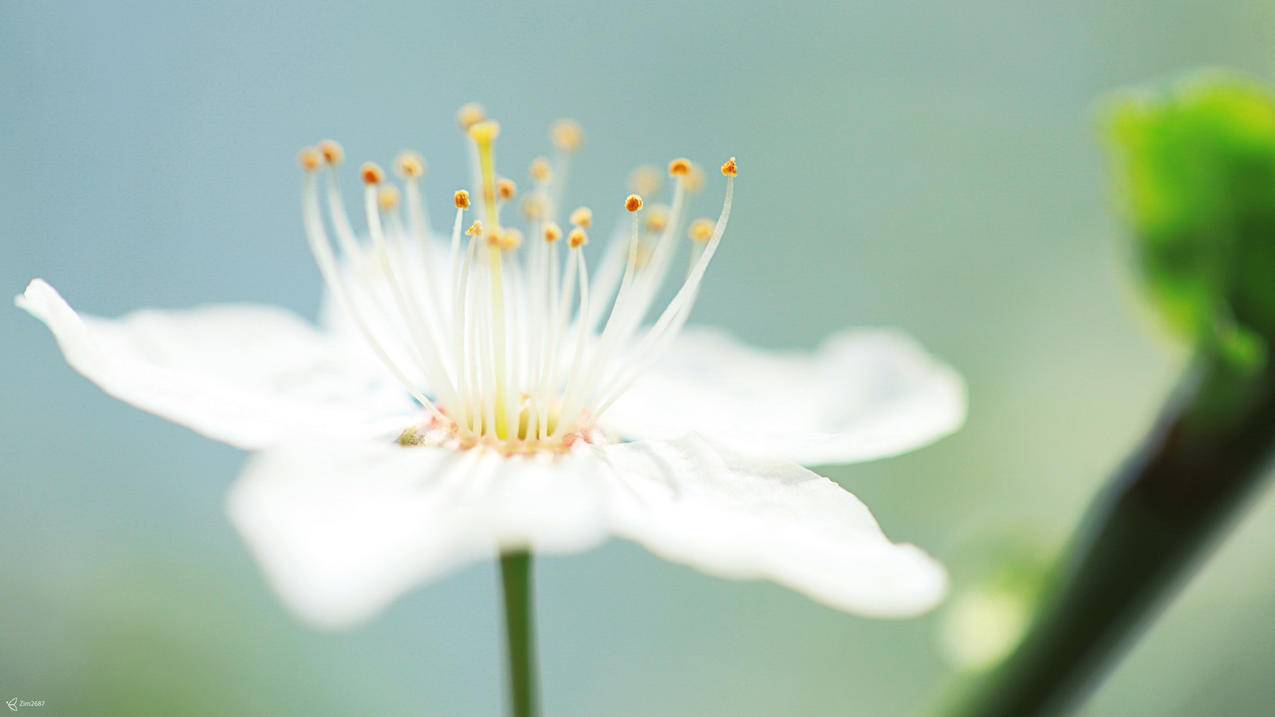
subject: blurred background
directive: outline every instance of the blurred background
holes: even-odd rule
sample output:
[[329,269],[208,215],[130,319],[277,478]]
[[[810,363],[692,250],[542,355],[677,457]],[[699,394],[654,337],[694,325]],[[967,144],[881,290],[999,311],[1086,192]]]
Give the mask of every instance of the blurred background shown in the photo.
[[[761,346],[808,347],[843,325],[900,325],[965,374],[971,390],[970,422],[958,435],[904,458],[824,471],[868,502],[891,537],[924,545],[951,567],[956,606],[997,578],[999,567],[1047,560],[1061,545],[1095,489],[1147,427],[1185,360],[1150,324],[1128,285],[1093,108],[1105,91],[1216,63],[1267,76],[1275,43],[1275,4],[1255,2],[1004,3],[539,3],[505,7],[484,3],[93,3],[5,0],[0,11],[0,290],[17,295],[33,275],[48,278],[80,310],[100,314],[232,300],[277,303],[313,317],[322,287],[300,230],[296,149],[328,135],[343,140],[352,161],[389,159],[402,147],[420,148],[429,162],[435,217],[464,177],[465,156],[453,113],[476,99],[505,124],[499,152],[510,175],[547,147],[547,124],[565,114],[584,124],[588,143],[574,170],[571,196],[595,207],[613,206],[631,166],[683,154],[711,165],[734,153],[743,167],[731,227],[694,318],[724,325]],[[362,629],[329,635],[302,627],[275,601],[223,514],[224,496],[245,455],[112,400],[67,368],[44,326],[14,309],[0,316],[0,698],[46,699],[43,714],[498,714],[503,691],[498,592],[492,563],[472,566],[416,591]],[[615,541],[596,552],[537,562],[545,712],[550,715],[907,715],[928,709],[972,664],[952,638],[970,627],[950,606],[920,620],[887,623],[845,616],[771,584],[717,581]],[[1205,566],[1084,707],[1085,715],[1261,714],[1275,698],[1274,492],[1265,489]]]

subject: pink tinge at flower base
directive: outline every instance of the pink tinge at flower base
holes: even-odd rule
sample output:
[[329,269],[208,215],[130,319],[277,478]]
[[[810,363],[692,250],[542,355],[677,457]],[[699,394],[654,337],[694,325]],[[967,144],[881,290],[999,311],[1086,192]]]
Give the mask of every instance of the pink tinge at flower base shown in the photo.
[[855,496],[799,464],[866,461],[915,448],[957,429],[965,416],[964,388],[958,376],[897,331],[842,332],[816,353],[767,354],[740,345],[719,331],[685,326],[728,224],[738,164],[723,163],[724,197],[717,219],[688,220],[691,196],[705,185],[703,172],[687,159],[670,161],[671,201],[654,203],[660,177],[648,170],[633,174],[633,193],[614,205],[619,227],[594,271],[585,255],[596,228],[593,210],[564,204],[568,160],[582,145],[580,126],[564,120],[552,128],[556,158],[533,160],[527,189],[497,174],[494,149],[500,126],[469,106],[460,119],[472,143],[473,186],[453,192],[451,232],[440,238],[430,230],[423,200],[426,165],[418,153],[403,153],[395,162],[398,186],[375,163],[362,166],[364,236],[356,232],[339,190],[340,145],[326,141],[302,152],[304,227],[331,298],[322,330],[282,310],[248,305],[140,312],[114,320],[77,315],[50,285],[35,279],[16,303],[49,325],[70,364],[109,394],[219,440],[256,452],[230,494],[229,514],[283,600],[313,624],[340,627],[366,618],[412,587],[459,565],[505,551],[574,552],[616,535],[716,576],[771,579],[838,609],[869,616],[896,617],[924,613],[946,594],[943,568],[914,546],[891,543]]

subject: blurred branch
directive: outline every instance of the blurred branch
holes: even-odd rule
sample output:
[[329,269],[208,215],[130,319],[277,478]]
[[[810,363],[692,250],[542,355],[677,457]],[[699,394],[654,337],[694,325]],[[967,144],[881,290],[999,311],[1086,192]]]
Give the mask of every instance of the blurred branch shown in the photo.
[[1106,493],[1097,499],[1079,533],[1068,567],[1031,631],[1017,649],[990,678],[977,697],[955,713],[982,717],[1048,714],[1061,712],[1081,698],[1097,673],[1194,564],[1192,559],[1230,518],[1259,479],[1275,445],[1275,361],[1256,374],[1235,369],[1232,363],[1205,355],[1195,363],[1188,378],[1141,449],[1125,465]]

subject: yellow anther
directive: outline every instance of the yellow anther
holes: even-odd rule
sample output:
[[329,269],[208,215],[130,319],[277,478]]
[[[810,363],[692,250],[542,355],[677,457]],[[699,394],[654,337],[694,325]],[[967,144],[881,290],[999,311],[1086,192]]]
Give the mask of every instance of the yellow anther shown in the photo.
[[633,170],[629,177],[629,185],[631,190],[640,195],[650,196],[656,194],[661,187],[661,176],[657,168],[649,165],[644,165]]
[[454,192],[454,204],[457,209],[468,210],[471,205],[470,193],[464,189]]
[[581,227],[574,227],[568,236],[568,242],[571,249],[579,248],[588,243],[588,238],[586,233]]
[[395,161],[395,168],[399,176],[405,179],[417,179],[425,175],[426,165],[423,159],[419,154],[410,151],[406,151],[399,154]]
[[531,162],[529,173],[532,180],[538,183],[544,183],[549,181],[552,177],[552,171],[550,161],[543,157],[537,157]]
[[736,158],[731,156],[721,167],[721,171],[724,176],[731,177],[736,177],[738,172]]
[[687,176],[691,172],[693,165],[691,161],[685,158],[677,158],[669,162],[668,169],[669,176],[680,177]]
[[400,200],[400,193],[397,187],[390,185],[386,185],[381,187],[378,193],[378,204],[382,212],[390,212],[397,208]]
[[569,220],[572,224],[585,229],[591,228],[593,219],[593,212],[587,207],[579,207],[570,214]]
[[312,147],[305,147],[300,152],[298,156],[299,163],[304,172],[309,173],[314,172],[321,164],[323,160],[318,150]]
[[665,205],[661,204],[652,205],[647,211],[645,224],[648,231],[655,232],[661,232],[668,226],[669,208]]
[[365,162],[361,168],[361,176],[365,184],[370,185],[378,185],[384,181],[384,173],[380,166],[373,162]]
[[715,229],[715,223],[711,220],[707,218],[698,218],[691,223],[688,230],[688,234],[689,238],[698,243],[707,243],[711,238]]
[[468,133],[471,139],[480,144],[492,143],[500,134],[500,124],[493,120],[483,120],[471,125],[468,129]]
[[325,163],[332,166],[340,165],[343,162],[345,154],[341,145],[333,140],[322,140],[317,146],[319,151],[322,156]]
[[516,185],[513,181],[506,178],[502,178],[497,181],[496,188],[498,197],[503,201],[508,201],[516,196]]
[[571,119],[560,119],[551,125],[550,137],[556,148],[564,152],[570,153],[579,150],[583,143],[583,131],[580,125]]
[[461,129],[467,131],[474,125],[486,119],[485,112],[481,105],[474,103],[467,103],[460,108],[457,114],[457,120]]
[[638,194],[630,194],[625,201],[625,207],[628,212],[635,213],[641,210],[645,204],[643,200]]
[[560,240],[562,236],[561,228],[555,223],[549,222],[544,229],[544,240],[548,243],[552,244]]
[[543,200],[538,195],[530,195],[523,200],[522,205],[522,213],[526,219],[534,221],[542,219],[545,213],[545,208]]
[[704,189],[705,183],[705,174],[699,165],[692,165],[691,169],[689,174],[681,178],[681,184],[686,191],[692,194],[698,193]]
[[523,235],[521,231],[511,228],[506,228],[501,231],[499,244],[500,248],[505,251],[513,251],[519,248],[523,241]]
[[483,226],[481,221],[474,221],[466,231],[466,235],[472,237],[482,236],[483,232]]

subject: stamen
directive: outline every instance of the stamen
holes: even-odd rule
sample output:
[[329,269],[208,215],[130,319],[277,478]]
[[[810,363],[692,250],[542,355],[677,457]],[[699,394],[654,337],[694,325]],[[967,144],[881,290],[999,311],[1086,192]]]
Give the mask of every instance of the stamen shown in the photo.
[[513,199],[516,195],[516,185],[513,181],[506,178],[502,178],[497,181],[496,187],[498,196],[501,201],[507,202]]
[[426,165],[423,159],[419,154],[409,151],[404,151],[398,155],[395,161],[396,170],[400,177],[409,180],[418,179],[424,176],[426,169]]
[[471,225],[465,232],[467,236],[474,237],[480,236],[484,233],[481,221],[474,221]]
[[643,208],[644,202],[640,195],[634,194],[630,194],[625,201],[625,209],[631,213],[637,213]]
[[669,162],[668,171],[669,175],[675,177],[684,177],[690,174],[693,166],[689,159],[681,158],[677,158]]
[[304,172],[308,173],[312,173],[318,169],[323,161],[322,157],[318,150],[312,147],[306,147],[301,150],[298,156],[298,161]]
[[567,153],[573,153],[579,150],[583,143],[583,131],[580,125],[571,119],[562,119],[555,122],[551,128],[551,138],[556,148]]
[[588,244],[588,237],[586,232],[580,227],[574,227],[568,236],[568,242],[571,248],[576,249]]
[[561,228],[555,223],[550,222],[544,227],[544,240],[550,244],[554,243],[560,240],[562,236]]
[[570,223],[584,229],[588,229],[592,227],[593,218],[593,214],[591,209],[587,207],[579,207],[570,214],[569,219]]
[[661,187],[661,176],[657,168],[649,165],[645,165],[637,168],[630,174],[629,185],[632,191],[640,195],[653,196],[658,193]]
[[530,166],[529,174],[533,181],[539,184],[543,184],[549,182],[552,178],[552,171],[550,163],[548,159],[544,157],[537,157],[532,162]]
[[645,224],[646,228],[649,232],[656,233],[663,232],[668,225],[669,215],[669,206],[661,204],[653,205],[647,210]]
[[468,210],[471,205],[470,195],[468,191],[464,190],[459,190],[454,193],[454,204],[457,209],[464,210]]
[[380,187],[377,198],[379,207],[381,211],[387,213],[392,212],[398,207],[401,197],[398,188],[392,185],[388,185]]
[[362,165],[360,172],[363,181],[366,185],[373,186],[381,184],[384,180],[384,171],[375,162],[367,162]]
[[698,218],[691,223],[688,231],[688,235],[690,239],[700,244],[706,244],[712,236],[714,228],[714,222],[707,218]]
[[334,167],[342,163],[345,155],[342,146],[334,140],[323,140],[318,143],[317,147],[322,156],[325,163]]
[[457,119],[459,125],[461,129],[467,131],[474,125],[486,119],[486,115],[482,106],[476,103],[467,103],[458,110]]

